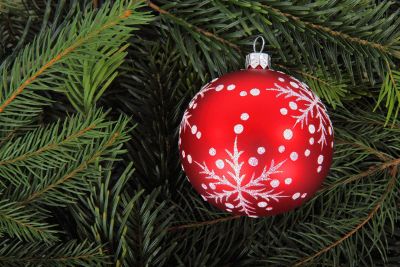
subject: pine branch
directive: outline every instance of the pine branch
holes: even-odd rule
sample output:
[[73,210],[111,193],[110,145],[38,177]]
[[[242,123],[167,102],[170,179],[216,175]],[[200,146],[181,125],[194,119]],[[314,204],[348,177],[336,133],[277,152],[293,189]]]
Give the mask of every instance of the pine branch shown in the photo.
[[396,166],[391,169],[391,177],[388,183],[385,191],[369,213],[367,217],[358,224],[354,229],[347,233],[342,237],[328,246],[322,249],[314,254],[302,259],[294,264],[293,266],[301,266],[325,253],[333,248],[337,246],[353,235],[363,227],[377,214],[387,197],[391,193],[395,186],[396,181],[398,178],[397,172],[398,168]]
[[174,232],[175,231],[191,228],[195,228],[205,226],[211,225],[227,221],[232,220],[233,220],[243,217],[239,215],[233,215],[235,216],[230,216],[216,219],[207,221],[193,223],[181,225],[173,226],[168,229],[168,231]]
[[186,21],[180,18],[161,8],[149,0],[145,0],[150,8],[163,15],[165,15],[178,21],[188,27],[188,28],[196,30],[199,33],[207,37],[213,38],[214,39],[220,42],[233,48],[238,51],[240,51],[240,47],[239,46],[208,31],[189,23]]
[[[291,20],[300,24],[308,28],[324,32],[333,37],[334,38],[338,37],[347,41],[351,43],[355,43],[356,44],[370,47],[392,55],[400,59],[400,51],[394,50],[390,45],[386,44],[379,43],[365,39],[360,38],[352,36],[346,33],[327,27],[323,25],[319,25],[308,21],[303,20],[299,17],[288,13],[283,12],[277,8],[264,4],[259,5],[265,8],[265,9],[273,11],[276,15],[287,18],[287,20]],[[232,0],[235,1],[237,0]]]
[[81,115],[77,115],[67,119],[63,122],[59,121],[43,128],[39,128],[21,137],[12,139],[3,144],[0,150],[0,173],[2,177],[15,185],[23,183],[27,185],[30,174],[34,175],[36,169],[50,169],[59,167],[67,162],[75,159],[76,151],[85,146],[92,144],[94,140],[101,138],[104,130],[110,123],[105,120],[105,114],[100,111],[94,111],[86,117]]
[[38,243],[23,244],[18,242],[5,240],[0,245],[0,263],[4,266],[14,267],[25,266],[46,266],[50,267],[79,266],[90,267],[105,263],[105,258],[99,252],[99,247],[86,242],[79,243],[75,241],[66,242],[53,247]]
[[24,206],[34,203],[42,203],[46,205],[64,206],[68,203],[73,203],[79,195],[89,190],[89,183],[98,177],[98,167],[95,165],[104,160],[110,161],[114,161],[118,155],[125,152],[121,147],[123,142],[127,141],[127,134],[126,126],[128,122],[127,118],[121,117],[119,121],[107,125],[102,132],[97,132],[98,138],[89,140],[87,145],[83,145],[72,155],[68,161],[63,162],[55,168],[37,168],[31,167],[29,171],[33,174],[28,185],[20,185],[16,188],[7,188],[7,195],[17,201],[19,205]]
[[110,255],[117,266],[127,266],[126,258],[127,254],[130,249],[127,243],[127,239],[129,239],[127,221],[138,199],[143,194],[143,190],[132,195],[128,194],[129,188],[127,183],[133,172],[131,163],[120,176],[114,177],[111,166],[107,167],[105,171],[102,171],[97,180],[93,185],[89,196],[82,197],[78,203],[73,206],[73,214],[79,223],[78,226],[83,235],[89,237],[99,245],[107,243],[102,252],[106,255]]
[[[138,15],[132,11],[141,5],[136,2],[121,0],[110,8],[106,4],[99,11],[88,10],[83,18],[79,12],[71,22],[67,24],[59,31],[56,40],[51,29],[41,32],[32,44],[28,45],[24,50],[19,53],[13,63],[6,61],[0,68],[1,75],[0,92],[0,122],[3,126],[1,130],[3,136],[16,128],[30,123],[41,110],[41,106],[49,104],[49,99],[43,97],[36,93],[37,90],[53,90],[64,91],[64,76],[70,74],[70,68],[64,64],[74,58],[86,59],[93,55],[93,46],[103,42],[115,43],[118,38],[112,42],[112,37],[120,31],[126,33],[127,29],[122,27],[147,21],[148,17],[144,14]],[[6,77],[13,77],[9,82]],[[26,106],[22,110],[20,106]]]
[[[393,122],[394,124],[397,118],[400,108],[400,71],[396,70],[392,70],[388,62],[386,62],[387,68],[387,73],[382,85],[380,92],[375,109],[377,108],[382,101],[386,98],[385,105],[387,109],[387,114],[385,127],[389,121],[389,120],[393,118]],[[392,123],[392,127],[395,125]]]
[[24,209],[16,204],[15,202],[10,202],[6,199],[0,201],[0,223],[1,233],[6,235],[12,238],[28,241],[40,241],[49,242],[58,241],[58,239],[54,234],[58,231],[53,230],[53,226],[46,223],[45,218],[39,213],[29,209]]

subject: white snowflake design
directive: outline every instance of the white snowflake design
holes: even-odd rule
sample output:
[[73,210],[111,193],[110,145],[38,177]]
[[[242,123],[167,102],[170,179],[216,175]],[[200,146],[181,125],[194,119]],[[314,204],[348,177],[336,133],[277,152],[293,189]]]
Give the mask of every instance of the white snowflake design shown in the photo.
[[205,163],[201,164],[195,161],[197,165],[201,168],[200,174],[204,174],[206,179],[210,181],[209,186],[210,184],[211,189],[216,189],[216,186],[221,185],[226,188],[219,192],[213,190],[205,195],[203,196],[207,199],[213,199],[217,202],[227,201],[226,206],[229,208],[237,208],[239,212],[243,212],[249,216],[254,216],[256,209],[248,198],[251,197],[264,203],[264,208],[267,204],[264,202],[267,201],[274,200],[278,202],[280,197],[281,198],[289,197],[282,195],[282,192],[275,192],[274,188],[271,189],[265,186],[265,182],[272,180],[271,175],[283,172],[278,169],[284,164],[285,160],[275,165],[274,159],[271,163],[268,169],[264,167],[260,175],[256,176],[254,172],[250,180],[247,184],[242,184],[246,175],[241,173],[241,171],[244,161],[240,161],[240,157],[243,152],[238,150],[237,145],[237,136],[234,142],[233,152],[225,150],[229,157],[229,159],[224,159],[231,169],[232,170],[227,172],[228,176],[222,175],[217,175],[214,171],[209,169]]
[[306,108],[304,109],[299,109],[302,115],[295,116],[291,116],[296,119],[293,129],[297,124],[300,124],[303,130],[303,126],[308,124],[308,120],[309,116],[314,119],[314,110],[316,110],[315,117],[319,120],[319,124],[317,130],[320,135],[318,142],[321,146],[321,150],[327,143],[326,136],[327,138],[327,129],[331,124],[330,118],[327,116],[327,112],[326,108],[317,95],[313,94],[310,90],[303,89],[304,83],[301,83],[302,86],[299,86],[299,92],[297,92],[288,87],[283,87],[275,83],[274,84],[276,88],[265,89],[267,90],[279,92],[276,97],[279,97],[283,94],[285,98],[295,97],[297,101],[304,101],[307,103],[305,104]]
[[211,90],[214,90],[215,88],[213,85],[212,87],[210,83],[208,83],[202,87],[200,91],[196,94],[190,102],[189,104],[189,108],[184,112],[183,117],[181,123],[182,128],[183,126],[183,131],[185,132],[187,127],[191,128],[192,127],[189,121],[189,119],[191,116],[190,112],[189,114],[189,109],[195,109],[196,105],[196,101],[199,96],[202,98],[203,98],[205,93]]

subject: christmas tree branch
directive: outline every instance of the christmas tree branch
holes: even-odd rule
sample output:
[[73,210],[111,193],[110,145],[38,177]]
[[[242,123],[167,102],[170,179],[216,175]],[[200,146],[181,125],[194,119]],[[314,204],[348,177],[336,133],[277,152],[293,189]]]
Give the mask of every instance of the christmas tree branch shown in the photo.
[[161,14],[168,16],[178,21],[186,26],[191,29],[193,29],[198,32],[207,37],[210,37],[220,42],[233,48],[238,51],[240,51],[240,47],[233,43],[216,35],[197,26],[189,23],[189,22],[178,17],[163,9],[155,4],[149,0],[146,0],[147,3],[149,7],[158,12]]
[[320,190],[320,192],[323,192],[328,191],[338,186],[350,183],[363,178],[374,174],[380,171],[382,171],[389,168],[395,168],[399,166],[400,164],[400,158],[398,158],[390,161],[384,162],[383,162],[372,167],[365,171],[349,177],[345,179],[339,181],[330,185],[328,185]]
[[102,263],[104,263],[105,258],[100,252],[100,247],[89,243],[85,241],[81,243],[77,243],[76,241],[70,241],[65,243],[61,243],[55,246],[49,246],[42,243],[37,243],[23,244],[19,242],[12,242],[2,242],[0,249],[0,262],[6,266],[34,266],[38,265],[55,266],[98,266]]
[[67,173],[62,177],[45,186],[45,187],[38,191],[33,192],[33,193],[22,200],[20,200],[18,204],[22,206],[25,206],[32,202],[36,199],[40,197],[47,192],[51,190],[71,179],[81,172],[85,170],[90,164],[94,162],[103,155],[105,151],[115,143],[120,134],[119,132],[115,132],[115,133],[111,135],[108,141],[99,149],[87,159],[85,160],[75,168],[71,171]]
[[3,160],[0,160],[0,166],[17,163],[19,161],[23,161],[31,157],[37,156],[41,154],[50,150],[54,150],[73,140],[78,138],[82,136],[88,132],[96,128],[96,124],[91,124],[85,128],[71,134],[58,142],[51,143],[39,148],[35,151],[31,151],[21,155],[14,158],[7,159]]
[[[108,86],[117,73],[114,68],[118,63],[123,61],[124,51],[119,50],[131,35],[134,25],[147,23],[151,17],[145,12],[133,12],[143,5],[143,1],[120,0],[112,4],[106,3],[100,8],[95,10],[89,5],[82,12],[76,3],[72,18],[64,22],[61,30],[54,26],[42,30],[36,38],[14,57],[9,57],[0,67],[0,90],[4,93],[0,94],[0,122],[3,126],[0,130],[0,138],[5,136],[16,128],[23,127],[31,124],[37,117],[45,105],[49,105],[51,100],[36,92],[45,90],[66,93],[67,97],[73,97],[74,103],[79,106],[93,104]],[[74,87],[74,91],[70,90],[70,86]],[[81,86],[83,82],[87,87]],[[21,106],[26,106],[22,110]]]
[[181,230],[190,228],[194,228],[211,225],[220,223],[241,218],[243,216],[237,215],[233,215],[231,216],[225,217],[207,221],[193,223],[175,226],[168,228],[168,231],[172,231],[170,232]]
[[59,62],[66,56],[84,44],[89,40],[95,38],[99,33],[116,25],[120,21],[129,17],[132,13],[132,11],[128,9],[123,12],[111,21],[104,25],[99,29],[87,35],[76,40],[73,44],[66,48],[53,58],[49,61],[44,64],[41,68],[32,75],[25,80],[11,95],[0,104],[0,113],[3,112],[6,107],[19,95],[23,92],[26,87],[37,79],[42,73],[55,64]]
[[352,230],[336,241],[328,246],[320,250],[312,255],[302,259],[294,264],[293,266],[301,266],[321,255],[325,253],[331,249],[337,246],[343,242],[354,234],[369,222],[380,209],[385,200],[389,194],[395,186],[397,178],[397,166],[393,166],[390,172],[391,177],[388,183],[385,191],[375,205],[366,218],[362,221]]
[[22,207],[15,205],[15,203],[8,200],[2,200],[0,203],[0,222],[1,230],[3,234],[5,233],[9,236],[17,239],[29,241],[40,241],[51,242],[59,239],[55,236],[56,231],[52,229],[51,230],[52,226],[44,222],[46,218],[40,215],[40,214],[29,209],[23,209]]
[[299,17],[293,15],[282,11],[269,5],[261,4],[261,6],[267,9],[272,11],[278,15],[285,17],[305,26],[309,27],[309,28],[322,31],[330,35],[335,38],[335,37],[339,37],[347,41],[362,45],[371,47],[400,58],[400,53],[395,53],[390,51],[388,46],[378,43],[356,37],[351,36],[348,34],[329,28],[325,26],[316,24],[308,21],[303,20]]

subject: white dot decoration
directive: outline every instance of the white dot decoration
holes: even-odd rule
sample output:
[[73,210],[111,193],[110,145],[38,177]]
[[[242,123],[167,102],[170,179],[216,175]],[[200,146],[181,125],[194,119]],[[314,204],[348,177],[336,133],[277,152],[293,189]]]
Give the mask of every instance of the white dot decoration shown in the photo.
[[222,85],[218,85],[215,89],[217,91],[221,91],[224,87],[224,85],[220,84]]
[[191,164],[192,163],[192,159],[191,155],[188,154],[187,157],[188,162]]
[[209,187],[214,190],[215,188],[216,190],[216,187],[214,183],[209,183]]
[[209,149],[209,153],[211,156],[215,156],[216,155],[216,151],[215,148],[211,148]]
[[196,136],[199,140],[201,137],[201,132],[197,132],[196,135]]
[[203,183],[201,185],[203,189],[207,189],[207,185]]
[[299,198],[300,197],[300,193],[298,192],[292,195],[292,199],[295,200]]
[[290,154],[290,158],[292,161],[296,161],[298,159],[298,155],[297,152],[293,152]]
[[191,108],[196,109],[197,105],[197,103],[194,103],[193,107]]
[[249,119],[249,114],[247,113],[242,113],[240,117],[242,121],[243,120],[245,121]]
[[304,154],[307,158],[310,154],[310,150],[308,149],[306,149],[304,153]]
[[314,144],[314,139],[312,136],[309,140],[309,144],[311,145]]
[[182,150],[182,157],[185,158],[185,152],[186,151]]
[[284,181],[286,185],[288,185],[292,183],[292,178],[286,178],[285,181]]
[[318,164],[322,164],[324,159],[324,156],[323,155],[319,155],[317,160]]
[[281,107],[280,112],[282,115],[287,115],[288,114],[288,110],[286,108],[282,108]]
[[202,199],[205,201],[207,201],[207,198],[203,195],[201,195]]
[[234,205],[230,203],[225,203],[225,205],[226,207],[231,209],[234,208]]
[[261,155],[265,153],[265,151],[266,151],[264,147],[258,147],[257,149],[257,153]]
[[299,85],[296,83],[291,81],[290,84],[291,86],[295,88],[299,88]]
[[308,127],[308,129],[311,134],[315,133],[315,126],[312,124],[311,123]]
[[224,161],[220,159],[219,158],[216,162],[216,166],[220,169],[224,168]]
[[297,104],[296,103],[291,101],[290,103],[289,101],[289,106],[292,110],[296,110],[297,108]]
[[267,206],[267,202],[263,201],[259,202],[258,201],[257,206],[263,208]]
[[260,94],[260,90],[256,88],[254,88],[250,90],[250,94],[254,96],[258,96]]
[[244,128],[243,125],[239,124],[236,124],[234,127],[234,131],[237,135],[238,134],[242,133]]
[[303,193],[301,196],[301,198],[305,198],[307,195],[307,193]]
[[227,89],[227,90],[231,91],[229,90],[234,90],[236,86],[233,84],[232,84],[228,86]]
[[214,78],[211,82],[214,82],[218,80],[220,78],[216,77],[218,78]]
[[292,130],[288,129],[286,129],[283,134],[284,138],[287,140],[288,140],[292,139],[293,135],[293,134]]
[[281,82],[284,82],[286,80],[284,78],[280,77],[277,79]]
[[280,183],[279,180],[275,179],[270,182],[271,187],[275,188],[279,186]]
[[281,153],[283,153],[285,150],[285,146],[282,145],[278,147],[278,151]]
[[334,144],[332,140],[331,144],[331,148],[333,148]]
[[322,168],[321,164],[319,167],[318,165],[317,172],[320,173],[321,172]]
[[191,133],[194,134],[197,132],[197,126],[195,125],[194,124],[191,128]]
[[266,210],[269,211],[273,209],[272,207],[267,207]]
[[226,211],[231,212],[232,212],[232,209],[227,208]]
[[258,164],[258,159],[254,157],[250,157],[248,161],[249,165],[253,166],[257,166]]
[[242,96],[246,96],[247,94],[247,92],[245,91],[241,91],[239,95]]
[[332,135],[332,127],[330,125],[328,128],[329,135]]

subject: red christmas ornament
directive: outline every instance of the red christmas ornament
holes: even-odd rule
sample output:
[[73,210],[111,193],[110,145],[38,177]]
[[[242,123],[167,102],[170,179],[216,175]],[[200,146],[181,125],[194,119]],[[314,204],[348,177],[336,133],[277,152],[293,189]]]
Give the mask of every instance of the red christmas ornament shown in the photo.
[[203,199],[222,210],[236,214],[254,217],[272,215],[282,213],[301,205],[317,191],[327,174],[331,165],[333,149],[333,129],[325,107],[318,97],[302,82],[282,72],[270,70],[269,57],[266,53],[252,53],[246,57],[246,69],[227,74],[208,83],[193,98],[184,114],[180,127],[179,147],[182,166],[190,182]]

